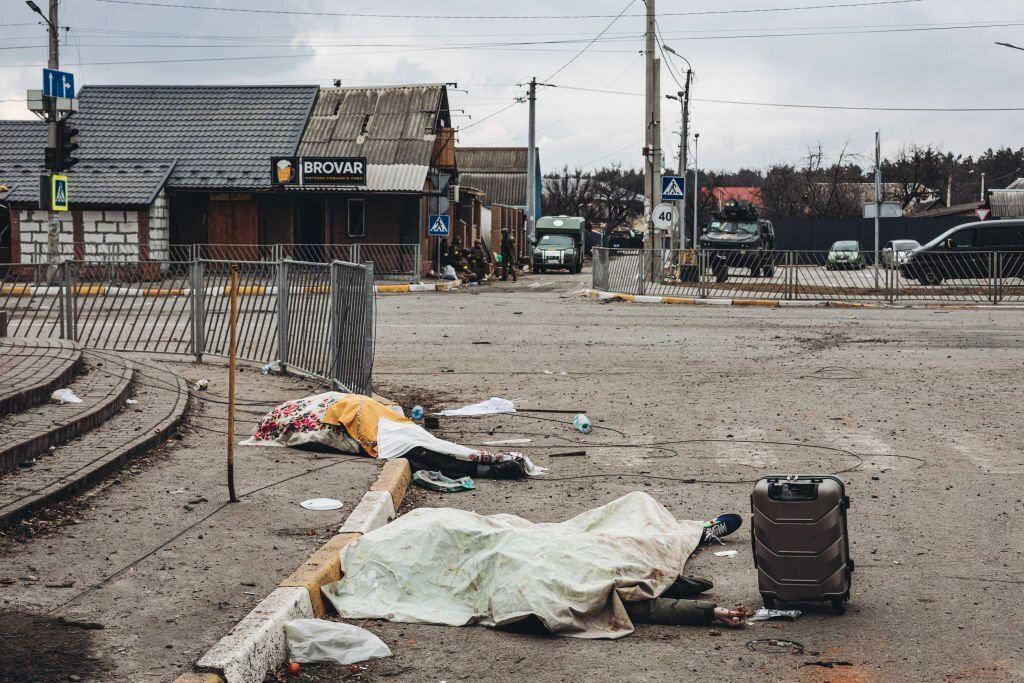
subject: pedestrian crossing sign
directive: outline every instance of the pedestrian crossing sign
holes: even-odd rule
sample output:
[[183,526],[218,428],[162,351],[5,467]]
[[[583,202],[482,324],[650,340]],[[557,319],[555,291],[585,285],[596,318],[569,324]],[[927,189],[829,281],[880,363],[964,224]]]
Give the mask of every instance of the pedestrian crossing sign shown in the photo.
[[69,211],[68,179],[66,175],[55,174],[51,176],[51,210],[56,211]]
[[662,181],[662,200],[682,200],[686,199],[685,190],[685,178],[678,176],[663,176]]
[[433,214],[429,216],[428,225],[428,236],[441,237],[447,237],[450,232],[450,216],[446,214]]

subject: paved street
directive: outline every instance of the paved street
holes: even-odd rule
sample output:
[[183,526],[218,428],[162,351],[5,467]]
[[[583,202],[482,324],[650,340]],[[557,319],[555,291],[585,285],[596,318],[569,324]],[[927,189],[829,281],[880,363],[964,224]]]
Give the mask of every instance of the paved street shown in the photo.
[[[551,274],[444,295],[379,297],[377,384],[380,391],[442,401],[447,407],[499,395],[535,408],[584,408],[599,429],[581,437],[568,426],[522,416],[443,421],[447,436],[474,443],[490,438],[534,438],[522,449],[552,470],[543,481],[480,483],[478,491],[455,495],[414,492],[415,504],[518,514],[537,521],[559,521],[633,490],[648,491],[681,518],[702,518],[721,511],[749,512],[750,481],[768,473],[840,472],[854,501],[849,519],[856,570],[848,615],[806,614],[796,623],[760,625],[733,632],[686,627],[640,626],[635,634],[618,641],[587,641],[498,632],[479,627],[447,628],[370,622],[367,626],[391,645],[396,658],[371,664],[371,673],[409,680],[678,680],[682,679],[941,680],[952,678],[1015,680],[1023,676],[1022,618],[1015,599],[1024,578],[1020,571],[1024,541],[1014,524],[1024,510],[1020,488],[1024,476],[1018,384],[1024,353],[1021,311],[746,309],[595,303],[572,295],[589,283],[587,274]],[[715,579],[715,600],[760,606],[746,524],[726,545],[740,554],[730,559],[699,552],[690,568]],[[804,654],[754,652],[764,637],[802,643]],[[548,458],[545,453],[575,449],[577,440],[588,450],[587,458]],[[832,669],[803,665],[820,659],[852,663]],[[689,479],[739,483],[684,483]]]

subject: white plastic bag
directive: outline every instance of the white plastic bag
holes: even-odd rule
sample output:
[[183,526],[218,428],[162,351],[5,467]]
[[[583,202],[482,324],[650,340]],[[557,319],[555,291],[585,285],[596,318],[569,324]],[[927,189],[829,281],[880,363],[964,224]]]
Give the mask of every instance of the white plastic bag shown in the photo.
[[442,273],[442,278],[446,280],[456,280],[457,276],[456,272],[453,266],[449,265],[446,265]]
[[73,391],[67,388],[62,388],[53,392],[50,399],[61,404],[72,404],[81,403],[82,401]]
[[446,410],[436,413],[437,415],[450,417],[459,416],[478,416],[496,414],[501,414],[516,413],[515,404],[509,400],[497,397],[493,397],[484,401],[457,409],[452,409]]
[[390,657],[392,653],[386,644],[375,635],[364,629],[353,625],[318,619],[297,619],[285,623],[284,628],[290,655],[290,661],[301,663],[332,662],[344,665],[360,662],[373,658]]

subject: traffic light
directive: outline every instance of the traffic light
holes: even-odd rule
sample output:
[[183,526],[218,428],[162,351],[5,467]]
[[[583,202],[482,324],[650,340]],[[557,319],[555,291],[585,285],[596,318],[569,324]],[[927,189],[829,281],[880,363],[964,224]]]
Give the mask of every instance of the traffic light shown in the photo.
[[45,169],[52,172],[59,172],[60,170],[59,166],[58,151],[56,147],[47,147],[45,150]]
[[72,127],[67,120],[58,122],[57,127],[57,138],[58,146],[57,151],[58,171],[68,171],[80,161],[75,158],[71,155],[79,148],[76,139],[79,129]]

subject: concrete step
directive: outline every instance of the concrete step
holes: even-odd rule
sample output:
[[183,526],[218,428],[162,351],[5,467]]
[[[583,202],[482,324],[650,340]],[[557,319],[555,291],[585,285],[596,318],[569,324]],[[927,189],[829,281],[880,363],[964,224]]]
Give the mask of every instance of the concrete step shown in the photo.
[[48,401],[53,391],[68,385],[81,368],[81,350],[75,342],[56,339],[16,338],[0,338],[0,416],[25,410]]
[[[52,503],[69,497],[93,484],[131,459],[163,443],[181,426],[187,416],[189,398],[187,382],[172,373],[149,365],[135,371],[130,397],[136,402],[77,438],[44,454],[34,466],[0,476],[0,529]],[[90,354],[86,352],[86,361],[93,366],[92,374],[103,374],[115,378],[122,378],[132,371],[125,361]]]
[[131,366],[97,359],[83,359],[81,370],[71,382],[62,386],[71,389],[83,402],[75,404],[59,404],[49,401],[49,394],[46,402],[0,418],[0,474],[18,469],[55,446],[62,444],[98,426],[115,415],[122,407],[127,399],[133,372]]

